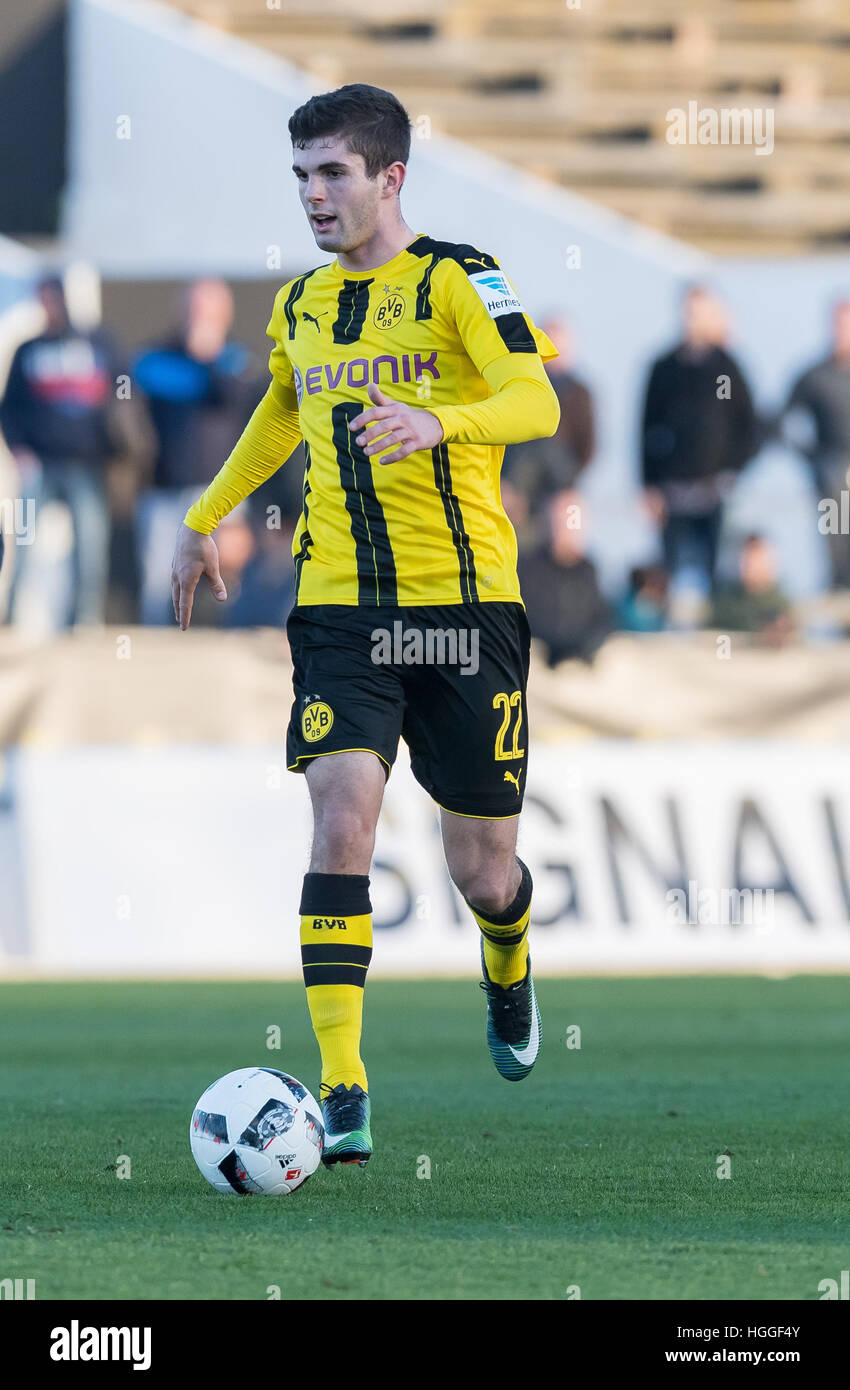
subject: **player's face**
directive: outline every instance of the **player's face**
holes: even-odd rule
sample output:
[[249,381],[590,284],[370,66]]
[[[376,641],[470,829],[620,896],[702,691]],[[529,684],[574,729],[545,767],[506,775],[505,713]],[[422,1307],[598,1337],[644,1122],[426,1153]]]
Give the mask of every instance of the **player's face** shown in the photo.
[[324,251],[349,252],[369,241],[377,229],[381,208],[382,176],[371,180],[366,175],[363,157],[348,150],[344,140],[337,138],[323,138],[293,152],[293,169],[299,182],[299,193],[318,246]]

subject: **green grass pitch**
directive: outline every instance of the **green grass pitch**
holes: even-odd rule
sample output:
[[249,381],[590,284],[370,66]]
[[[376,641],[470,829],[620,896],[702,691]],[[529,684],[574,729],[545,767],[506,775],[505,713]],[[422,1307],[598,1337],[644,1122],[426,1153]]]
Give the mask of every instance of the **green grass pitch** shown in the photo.
[[[187,1126],[195,1100],[216,1076],[246,1064],[283,1066],[317,1091],[317,1052],[298,983],[6,984],[0,987],[0,1109],[3,1141],[0,1192],[0,1278],[35,1278],[37,1299],[266,1299],[276,1286],[282,1299],[566,1299],[579,1286],[581,1299],[819,1299],[818,1282],[839,1276],[850,1258],[847,1061],[850,1037],[847,979],[799,977],[780,981],[746,978],[541,980],[538,988],[545,1029],[542,1057],[530,1079],[513,1085],[498,1077],[485,1050],[483,997],[472,982],[373,982],[367,986],[365,1048],[373,1105],[374,1157],[366,1168],[321,1170],[295,1195],[276,1199],[223,1197],[205,1185],[190,1155]],[[281,1051],[266,1049],[267,1028],[282,1028]],[[131,1178],[116,1177],[119,1154],[131,1158]],[[567,1029],[580,1026],[581,1049],[566,1046]],[[732,1176],[718,1179],[718,1157],[726,1155]]]

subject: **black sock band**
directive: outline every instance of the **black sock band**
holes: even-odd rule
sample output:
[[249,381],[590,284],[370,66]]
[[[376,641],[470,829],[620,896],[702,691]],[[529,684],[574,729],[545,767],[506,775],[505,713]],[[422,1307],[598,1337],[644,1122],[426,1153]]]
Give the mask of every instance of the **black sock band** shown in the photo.
[[517,862],[521,869],[522,875],[521,882],[514,899],[501,913],[494,914],[478,907],[467,900],[469,908],[479,917],[494,926],[510,926],[519,921],[526,913],[530,905],[533,887],[533,882],[529,869],[517,855]]
[[319,914],[325,916],[363,916],[371,913],[368,875],[355,875],[308,872],[304,876],[300,907],[300,916]]

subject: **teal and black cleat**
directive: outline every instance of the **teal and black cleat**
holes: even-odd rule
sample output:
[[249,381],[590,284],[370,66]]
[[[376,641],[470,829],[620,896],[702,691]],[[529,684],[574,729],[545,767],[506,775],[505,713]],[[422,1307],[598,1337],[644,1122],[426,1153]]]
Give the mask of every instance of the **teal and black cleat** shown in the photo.
[[335,1087],[321,1086],[320,1097],[325,1133],[322,1161],[327,1167],[339,1163],[354,1163],[364,1166],[372,1153],[372,1141],[370,1128],[370,1100],[368,1094],[356,1083],[349,1088],[341,1083]]
[[482,967],[484,979],[480,986],[487,994],[487,1042],[493,1062],[501,1076],[511,1081],[522,1080],[529,1074],[537,1058],[542,1037],[542,1022],[536,999],[529,957],[524,979],[508,987],[503,987],[492,981],[487,972],[482,944]]

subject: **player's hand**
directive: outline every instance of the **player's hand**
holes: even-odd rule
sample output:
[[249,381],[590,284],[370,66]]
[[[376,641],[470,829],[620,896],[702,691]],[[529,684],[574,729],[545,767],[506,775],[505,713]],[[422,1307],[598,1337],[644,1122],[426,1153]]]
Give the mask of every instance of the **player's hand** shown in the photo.
[[[382,464],[389,464],[405,458],[417,450],[433,448],[443,440],[443,430],[438,418],[428,411],[392,401],[385,396],[377,385],[370,383],[366,388],[373,405],[351,420],[349,427],[352,432],[361,431],[355,439],[367,455],[384,454],[377,461]],[[388,448],[391,452],[383,454]]]
[[196,587],[202,575],[206,575],[211,592],[218,601],[223,602],[227,597],[226,589],[221,577],[217,547],[211,536],[201,534],[183,524],[178,533],[172,568],[172,594],[175,617],[181,629],[186,630],[190,623]]

